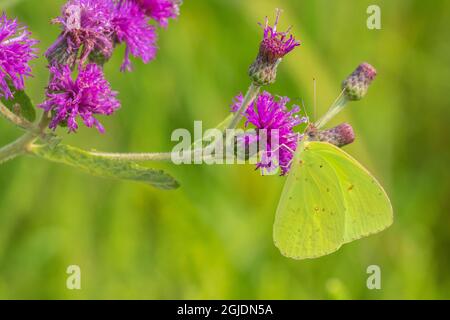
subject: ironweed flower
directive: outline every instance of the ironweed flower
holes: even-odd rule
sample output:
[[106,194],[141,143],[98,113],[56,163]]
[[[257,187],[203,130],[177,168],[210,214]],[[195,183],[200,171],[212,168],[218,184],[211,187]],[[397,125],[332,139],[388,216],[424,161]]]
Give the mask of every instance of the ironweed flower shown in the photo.
[[264,37],[260,45],[258,56],[249,69],[249,75],[256,84],[261,85],[268,85],[276,81],[277,68],[282,58],[296,47],[300,45],[300,42],[295,40],[294,35],[289,34],[290,28],[285,32],[278,32],[277,27],[279,20],[280,10],[277,10],[276,19],[273,27],[269,25],[268,18],[266,17],[264,28]]
[[148,24],[149,18],[145,16],[138,4],[130,0],[125,0],[118,3],[115,9],[112,21],[116,43],[126,43],[126,48],[125,57],[121,68],[122,72],[126,70],[131,71],[132,67],[129,55],[131,54],[136,57],[141,57],[144,63],[148,63],[155,58],[157,50],[156,44],[157,36],[155,27]]
[[49,128],[56,129],[58,125],[67,125],[69,132],[75,132],[78,128],[77,117],[81,118],[84,124],[88,127],[96,127],[100,133],[104,133],[104,128],[94,115],[110,115],[121,106],[116,98],[117,92],[111,90],[110,85],[104,77],[101,67],[95,64],[89,64],[80,68],[76,81],[72,79],[71,69],[68,65],[60,66],[50,66],[50,72],[52,76],[46,94],[47,100],[39,106],[47,112],[52,112],[52,119]]
[[347,79],[343,81],[342,86],[343,91],[344,89],[344,94],[347,99],[351,101],[355,101],[360,100],[366,95],[369,87],[372,82],[375,78],[377,74],[376,69],[368,63],[361,63],[357,68]]
[[112,32],[112,20],[115,3],[111,0],[70,0],[63,6],[61,16],[53,20],[53,23],[60,24],[62,28],[62,32],[54,44],[49,48],[45,54],[51,65],[58,64],[64,65],[69,64],[72,68],[77,63],[85,64],[91,54],[92,60],[98,61],[100,57],[102,61],[106,61],[111,57],[113,49]]
[[[295,126],[308,121],[305,117],[300,117],[296,114],[300,111],[300,106],[293,106],[290,111],[286,106],[290,99],[286,97],[274,98],[269,92],[262,92],[249,106],[244,115],[246,119],[246,128],[251,124],[256,128],[258,136],[258,143],[266,146],[266,150],[263,150],[261,161],[257,164],[257,168],[266,169],[271,171],[279,167],[281,170],[281,175],[286,175],[289,171],[292,159],[297,146],[299,134],[293,131]],[[241,107],[243,100],[243,95],[236,96],[230,110],[235,113]],[[263,129],[265,138],[261,133]]]
[[4,12],[0,17],[0,97],[7,99],[13,98],[13,92],[10,90],[24,90],[24,77],[31,76],[31,68],[29,65],[30,60],[37,58],[36,53],[37,49],[32,47],[39,42],[29,37],[31,34],[26,27],[20,27],[16,19],[12,20],[8,19]]
[[163,27],[167,27],[169,19],[173,19],[178,17],[180,9],[181,0],[132,0],[138,3],[142,11],[149,17],[155,20],[159,25]]

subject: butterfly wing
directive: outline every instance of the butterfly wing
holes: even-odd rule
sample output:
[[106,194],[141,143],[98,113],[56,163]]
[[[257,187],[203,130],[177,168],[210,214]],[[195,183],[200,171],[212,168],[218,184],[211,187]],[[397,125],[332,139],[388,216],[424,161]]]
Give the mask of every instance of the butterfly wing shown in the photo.
[[296,259],[314,258],[331,253],[339,249],[342,244],[379,232],[391,225],[393,218],[392,208],[389,199],[381,186],[371,174],[355,160],[339,148],[327,143],[319,142],[302,142],[299,146],[277,210],[274,226],[274,242],[283,255]]

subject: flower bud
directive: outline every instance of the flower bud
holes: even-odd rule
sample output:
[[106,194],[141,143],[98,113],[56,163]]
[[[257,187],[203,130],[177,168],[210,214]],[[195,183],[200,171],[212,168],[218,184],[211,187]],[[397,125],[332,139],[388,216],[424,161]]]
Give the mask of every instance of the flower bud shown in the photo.
[[351,125],[347,123],[343,123],[333,128],[328,130],[320,131],[314,128],[308,128],[308,136],[310,141],[316,141],[327,142],[334,145],[338,147],[342,147],[352,143],[354,141],[355,137],[353,129]]
[[268,25],[268,19],[266,18],[264,29],[264,38],[260,45],[258,56],[249,69],[249,75],[255,84],[260,85],[267,85],[275,82],[277,72],[277,68],[282,58],[300,44],[293,36],[289,34],[289,29],[285,32],[277,32],[277,27],[280,11],[277,11],[276,20],[274,26],[272,27]]
[[375,78],[377,74],[376,69],[368,63],[361,63],[358,67],[347,79],[343,81],[342,86],[345,96],[348,100],[353,101],[361,100],[367,93],[369,86]]

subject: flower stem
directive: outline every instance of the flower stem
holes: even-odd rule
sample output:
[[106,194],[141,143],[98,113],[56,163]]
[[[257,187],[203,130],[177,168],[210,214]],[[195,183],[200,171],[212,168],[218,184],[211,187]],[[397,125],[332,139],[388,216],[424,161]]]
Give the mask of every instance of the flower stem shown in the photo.
[[0,164],[5,162],[11,160],[20,155],[28,152],[29,146],[41,136],[44,132],[49,120],[48,113],[44,112],[36,126],[31,126],[27,132],[23,135],[13,142],[1,148],[0,149]]
[[314,124],[315,128],[320,129],[324,127],[328,122],[344,109],[344,108],[348,102],[348,100],[344,94],[344,90],[343,90],[326,113]]
[[26,152],[26,146],[27,146],[34,141],[35,137],[34,133],[28,132],[22,136],[15,141],[1,148],[0,149],[0,164],[15,158],[16,157]]
[[29,130],[33,127],[33,124],[25,119],[19,116],[18,116],[12,112],[5,106],[0,101],[0,114],[7,120],[18,127],[22,129]]
[[[90,154],[96,156],[107,158],[112,160],[127,161],[141,162],[152,161],[171,161],[172,157],[176,157],[180,160],[180,154],[171,152],[149,153],[112,153],[91,151]],[[187,159],[191,159],[197,155],[202,155],[204,150],[209,147],[207,145],[206,147],[189,150],[184,152],[183,155]]]
[[235,129],[241,120],[245,111],[246,111],[251,102],[256,98],[259,92],[261,87],[258,85],[254,83],[252,83],[249,88],[244,98],[241,106],[239,110],[235,113],[228,126],[227,129]]
[[[93,151],[95,152],[90,152],[90,154],[110,159],[125,161],[145,162],[146,161],[171,161],[173,155],[179,158],[179,154],[175,154],[170,152],[162,153],[111,153],[99,152]],[[234,113],[233,117],[225,128],[224,132],[229,129],[235,129],[241,120],[243,116],[243,114],[250,104],[257,96],[260,90],[261,86],[252,83],[249,88],[244,98],[241,106],[238,111]],[[190,150],[185,153],[186,159],[191,159],[198,154],[202,155],[204,150],[210,146],[210,145],[203,148],[201,147]]]
[[171,159],[172,153],[168,152],[164,153],[117,153],[95,152],[88,152],[92,155],[107,158],[112,160],[131,161],[139,162],[152,161],[170,161]]

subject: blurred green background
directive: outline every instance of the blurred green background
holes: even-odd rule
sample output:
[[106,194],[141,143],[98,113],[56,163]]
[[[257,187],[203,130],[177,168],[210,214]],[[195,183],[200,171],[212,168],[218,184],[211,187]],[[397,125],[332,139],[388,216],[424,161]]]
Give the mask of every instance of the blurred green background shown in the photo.
[[[271,93],[290,96],[296,104],[305,101],[309,114],[313,113],[313,78],[317,78],[318,114],[323,113],[339,92],[341,80],[364,60],[377,67],[379,74],[366,99],[348,108],[335,122],[348,121],[355,127],[357,141],[346,149],[377,176],[391,196],[395,212],[395,223],[388,231],[346,245],[334,254],[316,260],[294,261],[281,256],[272,241],[272,224],[284,177],[262,177],[250,166],[180,166],[157,164],[178,178],[182,185],[178,191],[161,191],[139,184],[95,178],[70,168],[29,157],[23,157],[0,166],[0,298],[136,299],[324,299],[347,298],[370,299],[450,298],[450,208],[449,139],[450,45],[448,28],[450,1],[304,0],[185,0],[179,19],[160,31],[159,52],[157,60],[147,65],[135,61],[135,72],[123,74],[118,71],[124,50],[118,49],[106,69],[108,78],[119,92],[123,107],[115,116],[102,120],[108,132],[104,136],[84,127],[75,135],[60,131],[68,143],[81,147],[109,151],[165,151],[171,149],[170,134],[176,128],[192,129],[194,120],[204,120],[204,128],[213,127],[227,116],[232,97],[248,87],[247,68],[256,55],[262,32],[257,24],[278,7],[284,9],[280,28],[294,25],[293,33],[304,43],[280,65],[277,83],[268,89]],[[0,1],[0,8],[30,26],[42,52],[57,38],[59,29],[47,22],[58,15],[62,0]],[[41,101],[48,76],[45,59],[35,61],[34,79],[27,80],[28,91],[36,103]],[[82,274],[82,291],[66,290],[66,267],[71,264],[80,265]],[[368,30],[366,8],[372,4],[380,5],[382,12],[382,30]],[[373,264],[380,265],[382,273],[382,290],[368,290],[366,268]],[[5,144],[19,135],[18,130],[3,121],[0,125],[0,143]]]

